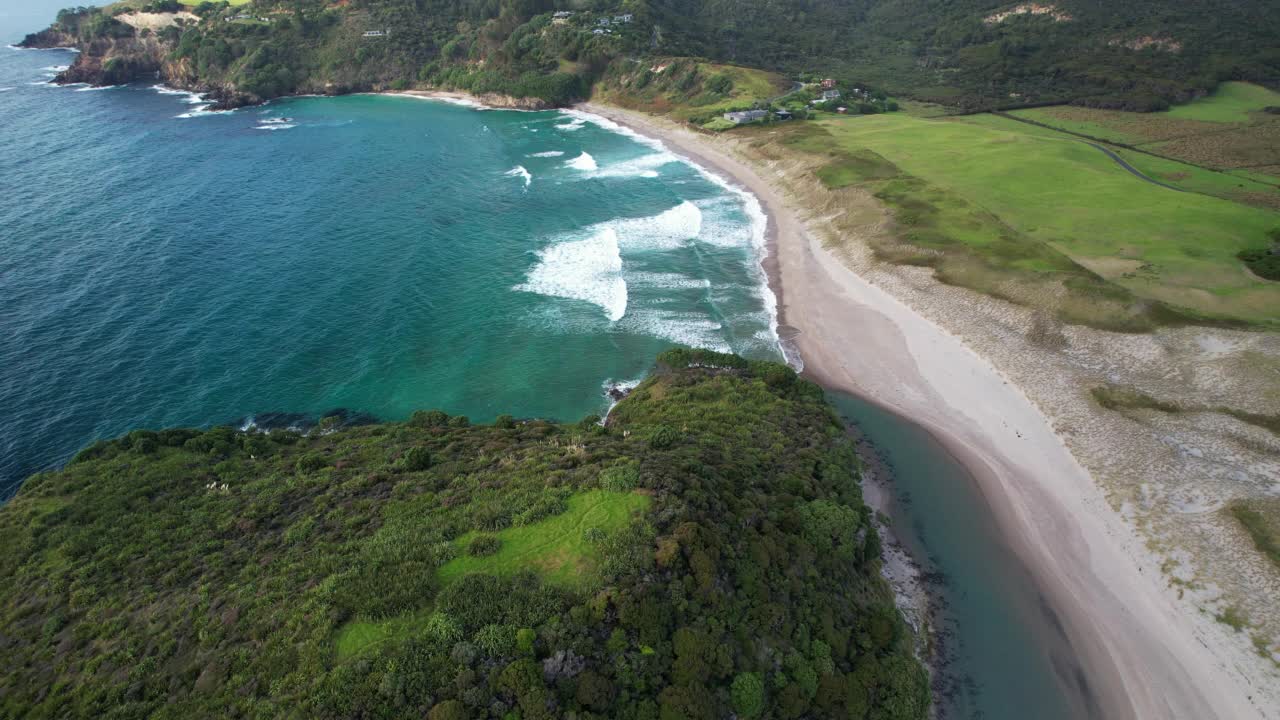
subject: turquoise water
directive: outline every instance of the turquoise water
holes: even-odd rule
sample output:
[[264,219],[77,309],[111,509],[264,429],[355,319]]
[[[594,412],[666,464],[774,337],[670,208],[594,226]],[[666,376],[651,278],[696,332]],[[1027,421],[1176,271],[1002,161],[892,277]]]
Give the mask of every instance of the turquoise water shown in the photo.
[[604,120],[561,112],[486,111],[409,97],[302,98],[229,113],[210,113],[198,98],[145,84],[97,91],[40,84],[73,56],[69,52],[0,50],[0,172],[8,191],[0,195],[0,297],[5,298],[0,353],[0,482],[11,491],[28,473],[55,465],[91,441],[141,427],[284,421],[342,410],[393,420],[430,407],[484,421],[502,413],[572,420],[606,409],[605,385],[641,378],[659,351],[678,343],[778,358],[771,297],[759,267],[765,221],[755,200]]
[[845,418],[857,426],[891,471],[894,500],[890,514],[898,537],[912,556],[922,561],[930,590],[941,609],[935,622],[940,631],[942,670],[936,697],[943,718],[981,718],[985,720],[1065,720],[1097,716],[1087,685],[1056,617],[1023,566],[993,524],[993,514],[972,477],[943,447],[922,429],[874,405],[850,396],[832,393],[829,397]]

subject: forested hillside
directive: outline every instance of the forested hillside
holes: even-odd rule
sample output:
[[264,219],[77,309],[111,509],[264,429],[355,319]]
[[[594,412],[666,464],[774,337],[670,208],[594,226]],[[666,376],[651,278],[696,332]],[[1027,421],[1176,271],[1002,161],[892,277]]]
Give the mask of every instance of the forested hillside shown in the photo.
[[894,93],[972,108],[1055,101],[1131,109],[1155,109],[1208,91],[1221,80],[1242,78],[1280,83],[1280,15],[1270,3],[1252,0],[1224,4],[1207,0],[1007,2],[996,0],[786,0],[766,3],[731,0],[649,0],[655,22],[663,27],[667,53],[705,55],[736,63],[798,72],[819,70],[884,88]]
[[[993,0],[643,0],[576,2],[535,0],[259,0],[245,4],[127,0],[102,10],[78,8],[61,14],[51,30],[29,37],[28,46],[75,44],[86,50],[62,80],[113,83],[156,72],[172,84],[215,92],[228,106],[299,92],[328,93],[415,87],[442,87],[564,104],[585,97],[611,63],[637,63],[653,57],[696,57],[794,74],[816,74],[964,109],[1008,107],[1055,102],[1150,111],[1203,94],[1225,79],[1280,83],[1280,15],[1264,0],[1216,3],[1205,0],[1109,3],[1092,0],[1010,3]],[[190,11],[162,27],[139,29],[130,17],[140,8],[153,11]]]
[[0,512],[0,647],[7,668],[0,681],[0,717],[106,717],[509,718],[923,718],[928,706],[927,680],[879,573],[879,541],[857,487],[858,458],[820,390],[784,366],[701,352],[672,351],[601,427],[593,417],[572,425],[502,418],[488,427],[437,412],[420,412],[406,423],[313,432],[142,431],[88,448],[64,470],[32,477]]

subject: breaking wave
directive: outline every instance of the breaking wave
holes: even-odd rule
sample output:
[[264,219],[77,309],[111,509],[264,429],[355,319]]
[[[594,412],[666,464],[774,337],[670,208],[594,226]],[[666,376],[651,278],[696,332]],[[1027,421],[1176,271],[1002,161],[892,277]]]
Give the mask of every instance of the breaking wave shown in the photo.
[[584,151],[578,156],[566,162],[564,166],[586,172],[592,172],[597,170],[598,166],[594,158],[588,153]]
[[640,251],[669,250],[681,247],[700,235],[702,224],[702,213],[696,205],[688,200],[655,216],[610,221],[603,224],[618,230],[621,247],[628,251]]
[[617,232],[607,227],[584,239],[558,242],[538,252],[538,263],[530,270],[525,283],[518,285],[513,289],[549,296],[585,301],[599,306],[611,322],[621,320],[626,313],[628,297],[627,285],[621,274],[622,264]]
[[512,177],[519,177],[523,179],[524,187],[528,188],[532,181],[532,176],[527,169],[520,165],[518,165],[513,168],[505,172],[504,175]]

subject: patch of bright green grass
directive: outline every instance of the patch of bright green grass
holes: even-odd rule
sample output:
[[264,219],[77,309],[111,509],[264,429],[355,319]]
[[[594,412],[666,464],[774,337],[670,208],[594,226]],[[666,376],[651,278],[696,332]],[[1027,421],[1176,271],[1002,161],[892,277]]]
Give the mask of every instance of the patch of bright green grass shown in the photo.
[[996,242],[987,229],[973,234],[967,242],[980,244],[986,236],[997,254],[1021,253],[1031,243],[1044,243],[1090,271],[1141,298],[1157,300],[1203,317],[1270,325],[1280,324],[1280,288],[1246,273],[1236,253],[1259,245],[1280,219],[1276,213],[1204,195],[1181,193],[1145,182],[1127,172],[1099,150],[1073,138],[1055,137],[1029,125],[1026,131],[961,120],[924,120],[899,113],[855,118],[835,116],[816,121],[830,136],[823,138],[812,133],[798,141],[802,145],[849,153],[870,150],[931,188],[937,188],[994,217],[1023,242]]
[[1259,111],[1268,106],[1280,106],[1280,93],[1261,86],[1243,82],[1224,82],[1211,95],[1193,101],[1184,105],[1177,106],[1162,114],[1173,118],[1224,123],[1242,123],[1252,120],[1251,114]]
[[441,583],[447,583],[472,573],[483,573],[501,576],[511,575],[521,570],[530,569],[537,571],[545,581],[572,586],[587,584],[593,578],[598,550],[595,542],[587,537],[587,531],[594,528],[607,534],[625,527],[634,512],[649,508],[651,497],[638,493],[595,490],[572,495],[567,502],[568,508],[565,512],[526,526],[508,528],[495,534],[502,544],[496,553],[481,557],[466,555],[466,548],[477,533],[468,533],[454,540],[459,555],[439,569]]
[[417,612],[397,616],[381,620],[353,620],[345,624],[338,632],[336,638],[336,651],[339,659],[349,658],[380,645],[389,640],[402,639],[412,634],[413,630],[424,622],[430,611],[422,610]]

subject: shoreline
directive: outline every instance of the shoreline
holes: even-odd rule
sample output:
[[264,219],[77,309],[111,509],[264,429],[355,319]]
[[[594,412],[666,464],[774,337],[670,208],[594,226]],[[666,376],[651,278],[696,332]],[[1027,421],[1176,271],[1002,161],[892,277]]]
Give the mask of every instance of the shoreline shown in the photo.
[[766,274],[778,300],[779,336],[785,327],[804,361],[806,374],[826,387],[848,392],[909,420],[937,439],[973,476],[1003,536],[1032,575],[1088,681],[1081,700],[1103,717],[1245,718],[1261,715],[1203,642],[1161,582],[1160,574],[1131,528],[1107,504],[1099,488],[1029,398],[955,336],[915,313],[898,299],[850,271],[810,233],[781,194],[759,176],[753,166],[726,153],[688,129],[632,111],[586,103],[579,107],[662,141],[691,159],[727,176],[756,195],[770,217]]

